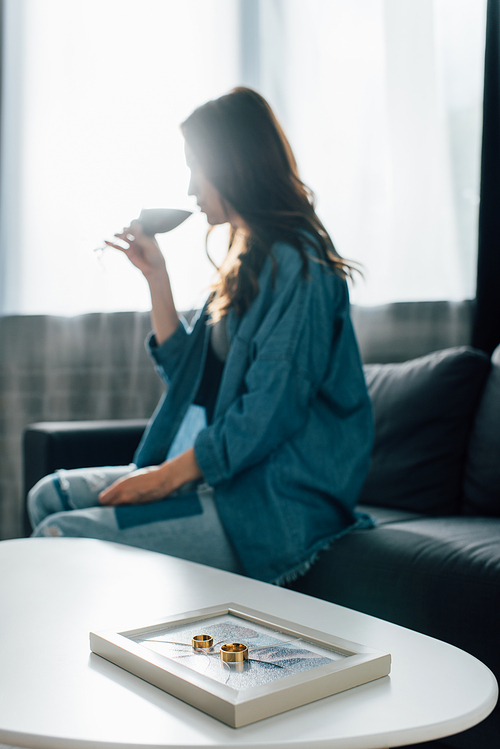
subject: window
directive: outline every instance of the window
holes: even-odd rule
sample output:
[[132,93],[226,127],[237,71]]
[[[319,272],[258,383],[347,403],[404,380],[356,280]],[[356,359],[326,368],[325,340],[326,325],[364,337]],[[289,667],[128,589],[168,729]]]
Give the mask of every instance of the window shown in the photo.
[[[289,123],[288,129],[304,179],[317,192],[318,210],[341,254],[364,264],[366,279],[355,286],[351,298],[361,304],[378,304],[395,301],[468,299],[475,296],[485,22],[486,2],[480,0],[312,0],[284,0],[286,63],[274,61],[275,70],[280,63],[287,71],[286,89],[281,95],[282,109]],[[261,22],[267,26],[273,21],[270,12]]]
[[[149,309],[147,285],[125,257],[113,250],[106,251],[100,260],[92,250],[148,207],[195,207],[187,195],[188,177],[179,125],[194,107],[238,84],[238,7],[232,0],[13,0],[6,2],[6,45],[4,145],[2,248],[7,259],[5,312],[72,314],[97,310]],[[200,213],[172,234],[164,244],[179,308],[193,306],[214,270],[204,257],[203,246],[207,225]]]
[[[297,156],[303,178],[316,192],[319,212],[341,254],[364,264],[366,278],[353,289],[353,301],[364,304],[420,299],[461,299],[474,297],[485,14],[484,0],[181,0],[6,0],[0,249],[4,268],[3,312],[72,314],[97,310],[149,309],[147,287],[140,275],[118,252],[106,251],[100,261],[92,250],[147,207],[194,207],[186,195],[188,178],[178,124],[198,105],[244,82],[256,86],[277,110]],[[197,304],[213,272],[202,251],[207,227],[203,216],[197,215],[160,241],[170,269],[177,306],[184,310]],[[216,256],[224,231],[211,237]]]

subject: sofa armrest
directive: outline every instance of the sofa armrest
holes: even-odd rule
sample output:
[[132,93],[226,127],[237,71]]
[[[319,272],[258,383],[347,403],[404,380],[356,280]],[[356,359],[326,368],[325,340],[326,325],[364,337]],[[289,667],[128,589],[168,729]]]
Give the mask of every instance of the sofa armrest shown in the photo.
[[85,467],[111,465],[127,465],[132,461],[135,450],[138,445],[147,423],[145,419],[129,420],[50,422],[42,422],[31,424],[25,429],[23,437],[23,467],[26,535],[32,533],[26,510],[26,500],[28,492],[42,477],[62,468],[67,469]]

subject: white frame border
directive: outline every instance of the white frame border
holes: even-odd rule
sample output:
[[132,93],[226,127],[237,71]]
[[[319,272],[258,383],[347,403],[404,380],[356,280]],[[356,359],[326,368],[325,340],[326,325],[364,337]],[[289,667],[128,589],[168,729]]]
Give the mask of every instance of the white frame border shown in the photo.
[[[90,632],[90,647],[92,652],[225,723],[235,728],[269,717],[388,675],[391,667],[391,656],[356,643],[258,611],[233,603],[227,603],[167,617],[137,629],[122,631]],[[170,626],[186,624],[229,614],[243,619],[346,655],[343,659],[263,685],[239,691],[196,672],[188,667],[135,642],[131,638],[164,629]]]

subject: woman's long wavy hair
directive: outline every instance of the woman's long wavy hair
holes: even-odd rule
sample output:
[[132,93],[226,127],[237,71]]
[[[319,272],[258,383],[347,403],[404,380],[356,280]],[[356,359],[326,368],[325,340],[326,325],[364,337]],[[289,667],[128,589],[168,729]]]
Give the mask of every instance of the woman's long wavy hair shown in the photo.
[[214,322],[233,307],[237,315],[242,315],[250,306],[258,291],[258,276],[274,242],[280,240],[288,242],[300,253],[303,263],[303,272],[307,276],[308,260],[305,232],[316,239],[318,260],[342,277],[352,277],[354,266],[338,255],[328,234],[315,212],[313,192],[299,179],[296,161],[282,129],[269,105],[261,95],[250,89],[239,86],[226,95],[200,106],[182,123],[181,130],[187,143],[205,176],[218,189],[223,202],[227,202],[249,227],[250,232],[241,243],[236,243],[236,233],[233,228],[230,235],[228,256],[219,269],[219,277],[213,288],[209,309]]

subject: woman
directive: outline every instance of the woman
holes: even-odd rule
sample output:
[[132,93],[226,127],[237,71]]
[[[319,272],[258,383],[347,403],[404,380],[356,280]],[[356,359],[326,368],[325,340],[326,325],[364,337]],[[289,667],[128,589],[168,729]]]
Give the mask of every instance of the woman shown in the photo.
[[156,550],[278,583],[303,573],[320,550],[345,531],[371,522],[355,513],[354,506],[368,469],[372,442],[372,414],[350,316],[346,278],[351,275],[351,266],[339,256],[313,208],[312,194],[302,183],[289,145],[267,102],[253,90],[239,88],[198,108],[182,125],[187,163],[191,171],[190,191],[212,226],[228,222],[231,226],[229,249],[207,304],[190,331],[180,322],[174,306],[165,261],[155,240],[143,234],[137,221],[118,235],[127,249],[118,246],[143,273],[151,290],[153,333],[149,341],[150,353],[168,387],[136,452],[133,466],[60,472],[43,480],[32,491],[29,504],[35,535],[64,535],[97,537]]

